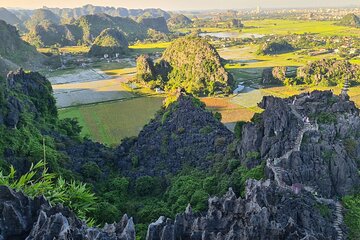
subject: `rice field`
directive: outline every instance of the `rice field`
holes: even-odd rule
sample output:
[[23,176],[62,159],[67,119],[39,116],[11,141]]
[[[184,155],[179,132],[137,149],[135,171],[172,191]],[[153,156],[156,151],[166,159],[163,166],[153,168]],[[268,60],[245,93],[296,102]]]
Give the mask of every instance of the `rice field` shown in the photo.
[[271,34],[286,35],[290,33],[295,34],[312,33],[329,36],[337,35],[338,36],[349,36],[351,35],[356,36],[360,36],[360,29],[356,28],[335,25],[336,22],[332,21],[319,21],[291,20],[269,19],[264,20],[244,21],[245,29],[241,32],[245,33],[264,34],[266,35]]
[[67,108],[59,110],[59,114],[60,118],[77,118],[80,124],[83,128],[81,135],[86,136],[93,140],[112,146],[118,145],[123,138],[137,136],[145,124],[147,124],[154,116],[157,111],[161,108],[163,99],[162,97],[141,97],[133,99],[88,105]]

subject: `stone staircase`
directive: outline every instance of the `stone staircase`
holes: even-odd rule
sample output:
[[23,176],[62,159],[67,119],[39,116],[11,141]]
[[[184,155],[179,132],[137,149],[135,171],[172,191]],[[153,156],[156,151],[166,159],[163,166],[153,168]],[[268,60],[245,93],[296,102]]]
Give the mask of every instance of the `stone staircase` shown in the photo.
[[[277,166],[283,158],[287,160],[294,151],[300,151],[302,141],[305,133],[309,131],[318,131],[319,127],[317,123],[312,123],[305,121],[303,128],[299,131],[298,135],[295,140],[293,148],[287,152],[283,156],[274,159],[268,158],[266,162],[267,167],[273,172],[275,182],[282,188],[288,190],[292,190],[292,187],[288,186],[283,180],[283,175],[285,171],[282,167]],[[335,205],[336,210],[335,211],[336,220],[332,223],[337,233],[337,240],[341,240],[344,239],[343,232],[340,226],[341,226],[343,222],[342,207],[341,203],[332,199],[329,199],[318,197],[316,192],[314,188],[310,186],[304,186],[305,191],[307,191],[313,194],[318,202],[330,205]],[[291,111],[299,120],[303,121],[307,118],[302,117],[296,109],[294,105],[290,105]]]
[[335,210],[336,219],[334,223],[334,227],[338,233],[337,240],[341,240],[344,239],[343,233],[341,227],[340,227],[343,222],[342,207],[341,203],[340,202],[336,202],[335,207],[336,205],[336,212]]

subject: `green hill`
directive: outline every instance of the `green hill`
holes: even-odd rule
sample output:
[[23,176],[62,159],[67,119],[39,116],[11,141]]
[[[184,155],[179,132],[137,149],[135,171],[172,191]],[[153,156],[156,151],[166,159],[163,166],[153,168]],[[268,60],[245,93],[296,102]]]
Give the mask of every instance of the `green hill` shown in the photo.
[[52,45],[69,46],[76,45],[81,42],[83,36],[82,31],[78,26],[68,24],[60,25],[47,22],[36,26],[23,38],[32,45],[39,47],[54,46]]
[[28,29],[29,30],[33,29],[35,26],[40,25],[51,23],[54,24],[60,24],[61,18],[57,15],[51,11],[47,9],[38,9],[34,11],[31,17],[28,21],[26,21],[25,25]]
[[84,43],[91,44],[95,39],[104,29],[111,28],[115,28],[120,30],[125,33],[129,41],[134,41],[138,39],[142,39],[146,37],[147,29],[135,21],[129,18],[115,17],[110,16],[105,14],[100,14],[96,15],[90,15],[84,16],[76,20],[75,24],[82,29],[83,35],[83,39],[82,39]]
[[179,27],[177,28],[183,27],[190,26],[188,25],[192,24],[192,20],[185,16],[186,15],[180,14],[175,14],[169,19],[168,19],[167,23],[169,27],[174,28]]
[[139,19],[139,23],[146,27],[146,28],[153,29],[160,32],[164,33],[168,33],[169,31],[165,18],[161,17],[157,17],[159,18],[143,18]]
[[70,46],[82,44],[91,45],[103,30],[110,28],[117,29],[123,32],[128,40],[129,41],[135,41],[139,39],[142,40],[147,36],[147,28],[144,26],[129,18],[118,17],[114,17],[104,14],[98,14],[96,15],[87,15],[81,17],[70,24],[56,24],[47,22],[36,26],[26,35],[25,40],[33,45],[39,47],[43,47],[55,45],[66,46]]
[[18,31],[15,27],[8,24],[4,21],[0,20],[0,43],[0,74],[5,75],[8,70],[14,70],[20,66],[29,69],[36,69],[39,67],[41,67],[46,58],[45,56],[37,52],[35,48],[22,40],[19,35]]
[[138,66],[137,76],[140,81],[148,82],[153,88],[160,87],[170,91],[174,90],[178,88],[183,88],[186,92],[198,95],[209,95],[220,91],[224,93],[230,93],[232,85],[232,76],[226,71],[221,62],[221,59],[215,48],[203,39],[195,37],[183,37],[173,42],[165,51],[161,60],[154,65],[148,57],[140,57],[137,62]]
[[90,47],[89,55],[92,56],[103,56],[106,54],[112,57],[116,56],[116,54],[123,54],[127,52],[128,48],[128,42],[125,35],[120,31],[116,29],[109,29],[111,28],[103,30],[100,35],[96,38],[91,48]]
[[259,49],[257,52],[257,54],[262,55],[272,55],[285,53],[289,52],[294,51],[294,47],[286,41],[284,40],[276,40],[269,42],[265,42]]
[[360,27],[360,19],[357,15],[350,13],[352,14],[349,14],[345,15],[342,19],[338,24],[339,25],[347,26],[352,27]]

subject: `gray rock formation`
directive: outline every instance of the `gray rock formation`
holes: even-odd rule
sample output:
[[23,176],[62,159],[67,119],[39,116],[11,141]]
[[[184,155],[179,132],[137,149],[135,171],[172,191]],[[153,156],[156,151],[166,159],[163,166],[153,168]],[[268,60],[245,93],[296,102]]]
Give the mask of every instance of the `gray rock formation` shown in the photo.
[[160,113],[148,124],[143,128],[135,142],[127,151],[125,141],[118,149],[119,160],[118,165],[120,169],[130,169],[129,174],[135,174],[130,166],[126,166],[120,165],[125,163],[130,164],[137,161],[137,169],[136,173],[139,176],[143,175],[156,176],[163,176],[169,173],[176,173],[181,170],[184,165],[188,165],[202,169],[207,169],[211,166],[213,162],[211,157],[217,154],[224,154],[228,145],[233,141],[233,135],[220,121],[215,118],[211,112],[206,111],[203,103],[191,96],[181,95],[178,100],[165,109]]
[[[255,122],[248,124],[244,127],[242,140],[238,147],[238,152],[242,160],[248,167],[252,167],[267,159],[276,159],[276,165],[284,169],[283,178],[284,182],[290,186],[294,184],[303,184],[311,187],[322,196],[327,197],[342,196],[351,193],[360,183],[357,167],[359,163],[357,157],[360,151],[359,139],[360,123],[359,111],[352,102],[334,95],[329,91],[322,92],[316,91],[309,94],[303,94],[286,100],[273,97],[265,97],[259,106],[266,110],[257,117]],[[307,121],[318,124],[318,130],[303,131]],[[257,160],[247,158],[249,152],[258,152],[260,156]],[[274,178],[272,171],[268,170],[268,178]]]
[[102,229],[93,228],[87,227],[85,223],[79,220],[72,211],[67,208],[60,205],[53,207],[42,197],[31,199],[20,192],[16,192],[4,186],[0,186],[0,240],[20,239],[35,240],[52,239],[69,240],[67,239],[92,240],[98,239],[105,240],[135,240],[135,230],[133,220],[126,215],[124,215],[120,222],[116,224],[108,224]]
[[[176,216],[175,221],[162,217],[157,221],[149,226],[146,240],[171,240],[180,239],[203,240],[237,239],[241,240],[250,239],[336,239],[337,234],[332,222],[336,220],[336,208],[330,204],[326,205],[332,214],[323,217],[317,207],[319,203],[317,199],[307,192],[297,193],[290,190],[282,189],[275,183],[269,180],[263,182],[261,181],[249,180],[246,187],[246,194],[245,198],[237,198],[231,189],[222,198],[214,197],[209,199],[209,208],[207,213],[199,214],[194,214],[189,206],[185,212]],[[345,231],[345,227],[342,223],[339,228]]]

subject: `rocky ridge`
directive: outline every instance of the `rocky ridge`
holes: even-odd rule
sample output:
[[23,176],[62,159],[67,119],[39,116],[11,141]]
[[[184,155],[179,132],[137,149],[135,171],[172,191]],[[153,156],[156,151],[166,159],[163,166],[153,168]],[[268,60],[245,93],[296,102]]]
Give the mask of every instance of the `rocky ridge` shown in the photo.
[[[177,215],[174,221],[163,217],[150,225],[148,229],[147,240],[160,239],[294,239],[346,239],[347,231],[343,221],[343,209],[337,197],[352,193],[359,185],[359,176],[357,172],[356,151],[360,147],[353,142],[352,150],[345,146],[345,139],[357,139],[360,123],[359,111],[346,95],[336,96],[330,91],[316,91],[296,96],[288,99],[281,99],[273,97],[264,97],[263,101],[259,104],[265,111],[243,127],[242,139],[238,147],[238,152],[243,163],[251,167],[258,165],[262,161],[266,161],[266,181],[247,180],[245,198],[237,198],[231,189],[223,198],[214,197],[209,199],[209,207],[206,213],[192,213],[190,205],[184,213]],[[247,158],[248,152],[258,152],[260,157],[256,159]],[[335,149],[331,157],[323,155],[324,149]],[[321,207],[327,209],[327,214],[320,211]]]
[[31,199],[20,192],[14,191],[4,186],[0,186],[0,239],[4,240],[11,239],[25,239],[29,240],[46,239],[84,239],[93,240],[97,239],[110,240],[135,240],[135,230],[133,220],[126,215],[124,215],[120,222],[116,224],[108,224],[102,229],[88,227],[85,223],[79,220],[72,211],[62,205],[52,206],[42,197]]
[[[220,121],[215,118],[211,112],[205,111],[205,106],[198,100],[190,96],[180,95],[177,101],[171,104],[161,112],[155,116],[155,119],[145,126],[133,143],[119,145],[118,152],[119,159],[128,159],[124,161],[119,161],[119,169],[132,169],[131,162],[137,168],[136,174],[153,176],[158,175],[164,175],[169,172],[176,173],[186,164],[202,169],[207,169],[213,162],[205,157],[217,154],[224,154],[228,144],[233,140],[233,135]],[[122,165],[126,162],[127,166]]]

